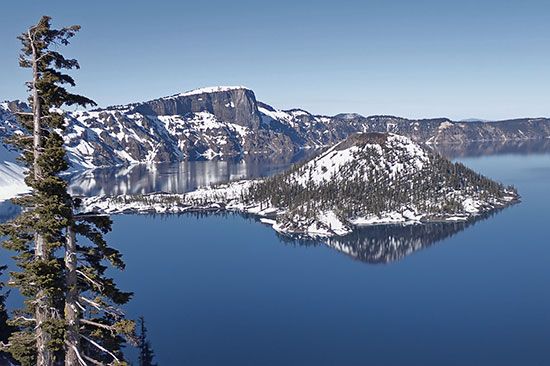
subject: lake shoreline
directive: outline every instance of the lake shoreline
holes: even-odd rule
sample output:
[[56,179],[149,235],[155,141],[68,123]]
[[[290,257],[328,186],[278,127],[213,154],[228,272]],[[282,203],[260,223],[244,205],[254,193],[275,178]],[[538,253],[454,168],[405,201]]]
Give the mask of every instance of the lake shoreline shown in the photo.
[[347,235],[359,228],[372,226],[400,224],[404,225],[446,222],[463,222],[473,219],[479,215],[496,211],[521,202],[520,195],[515,196],[511,194],[500,200],[496,199],[491,202],[491,207],[475,202],[468,202],[471,210],[465,210],[459,215],[455,214],[432,216],[419,213],[407,208],[401,211],[384,212],[377,217],[373,216],[343,221],[333,213],[321,213],[315,220],[304,222],[296,227],[285,225],[278,219],[285,215],[286,210],[259,203],[244,203],[241,198],[253,184],[259,180],[245,180],[222,185],[215,187],[204,188],[183,194],[155,193],[144,195],[95,196],[83,199],[82,213],[113,214],[172,214],[193,213],[228,212],[254,216],[261,222],[272,227],[276,232],[286,235],[296,235],[309,237],[313,239],[335,237]]

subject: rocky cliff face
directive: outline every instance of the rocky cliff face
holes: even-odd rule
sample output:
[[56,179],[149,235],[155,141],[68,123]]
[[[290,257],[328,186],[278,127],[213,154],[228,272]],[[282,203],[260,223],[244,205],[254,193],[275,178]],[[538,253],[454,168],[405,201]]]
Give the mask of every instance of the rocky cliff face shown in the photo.
[[[68,113],[66,141],[73,167],[91,167],[120,165],[141,162],[157,162],[235,157],[248,154],[281,155],[291,155],[303,148],[331,145],[344,139],[351,134],[359,132],[391,132],[407,136],[415,141],[432,144],[465,143],[474,141],[539,139],[550,137],[550,120],[545,118],[512,120],[495,122],[456,122],[446,119],[411,120],[390,116],[377,116],[365,117],[355,114],[340,114],[332,117],[315,115],[300,109],[281,111],[257,100],[252,90],[242,87],[215,87],[201,89],[140,103],[111,107],[90,111]],[[8,135],[17,129],[13,111],[26,108],[22,103],[0,103],[0,135]]]
[[293,141],[289,135],[275,130],[264,123],[254,94],[251,90],[240,87],[219,87],[202,89],[146,102],[108,108],[94,111],[73,113],[68,124],[67,144],[72,161],[81,166],[88,167],[144,162],[157,162],[204,159],[211,159],[215,157],[231,157],[247,154],[294,154],[302,145]]
[[208,113],[215,116],[220,120],[256,130],[259,126],[262,119],[257,107],[257,102],[254,93],[250,90],[243,87],[216,87],[214,88],[206,88],[175,95],[170,97],[157,99],[136,105],[133,111],[146,115],[177,115],[184,116],[196,113]]

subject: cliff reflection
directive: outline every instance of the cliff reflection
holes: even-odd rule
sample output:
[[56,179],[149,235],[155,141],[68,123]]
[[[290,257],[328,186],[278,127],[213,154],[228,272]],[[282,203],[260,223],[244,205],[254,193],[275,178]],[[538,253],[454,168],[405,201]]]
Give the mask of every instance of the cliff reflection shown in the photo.
[[110,195],[126,195],[145,194],[155,192],[183,193],[195,190],[200,187],[204,187],[236,180],[256,178],[272,175],[282,171],[294,163],[311,155],[314,151],[302,151],[297,155],[290,157],[277,157],[251,156],[244,159],[209,161],[187,161],[176,163],[142,164],[127,167],[107,168],[100,168],[77,173],[70,178],[70,185],[71,193],[83,196]]

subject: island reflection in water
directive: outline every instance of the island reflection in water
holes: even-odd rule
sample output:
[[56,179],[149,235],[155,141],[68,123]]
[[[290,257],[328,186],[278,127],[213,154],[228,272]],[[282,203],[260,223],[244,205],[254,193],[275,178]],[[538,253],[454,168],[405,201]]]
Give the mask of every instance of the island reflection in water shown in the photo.
[[293,245],[309,246],[326,245],[335,250],[362,262],[372,264],[386,264],[400,260],[415,252],[429,247],[443,240],[451,237],[481,221],[486,220],[503,209],[480,215],[467,221],[449,222],[437,222],[401,225],[397,224],[367,226],[359,227],[348,235],[320,240],[314,240],[301,237],[294,237],[278,234],[281,241]]
[[[445,240],[476,224],[489,218],[508,208],[500,208],[464,221],[418,223],[414,224],[395,224],[364,226],[358,227],[350,234],[328,238],[315,239],[300,235],[292,235],[275,232],[279,240],[284,244],[292,246],[317,247],[326,246],[364,263],[371,264],[387,264],[401,260],[407,256]],[[240,216],[253,223],[266,225],[261,222],[259,217],[252,214],[223,211],[199,211],[174,214],[175,215],[192,216],[200,219],[209,216],[227,217],[232,216]],[[148,216],[161,218],[168,214],[147,213]]]

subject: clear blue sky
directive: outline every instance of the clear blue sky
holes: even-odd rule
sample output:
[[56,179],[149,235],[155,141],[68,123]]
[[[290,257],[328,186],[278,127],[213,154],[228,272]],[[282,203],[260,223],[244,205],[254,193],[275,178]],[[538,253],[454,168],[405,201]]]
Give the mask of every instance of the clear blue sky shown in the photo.
[[462,0],[311,1],[210,0],[104,1],[28,0],[3,2],[0,17],[0,99],[25,98],[24,80],[28,78],[27,71],[17,68],[17,55],[20,47],[15,37],[45,14],[52,16],[56,26],[79,24],[84,28],[65,53],[79,59],[82,68],[76,75],[79,91],[96,100],[101,106],[145,100],[204,86],[221,85],[245,85],[253,89],[259,99],[279,108],[301,107],[317,114],[335,114],[341,112],[357,112],[365,115],[390,114],[411,117],[446,116],[455,119],[474,117],[490,119],[525,116],[550,116],[550,1]]

